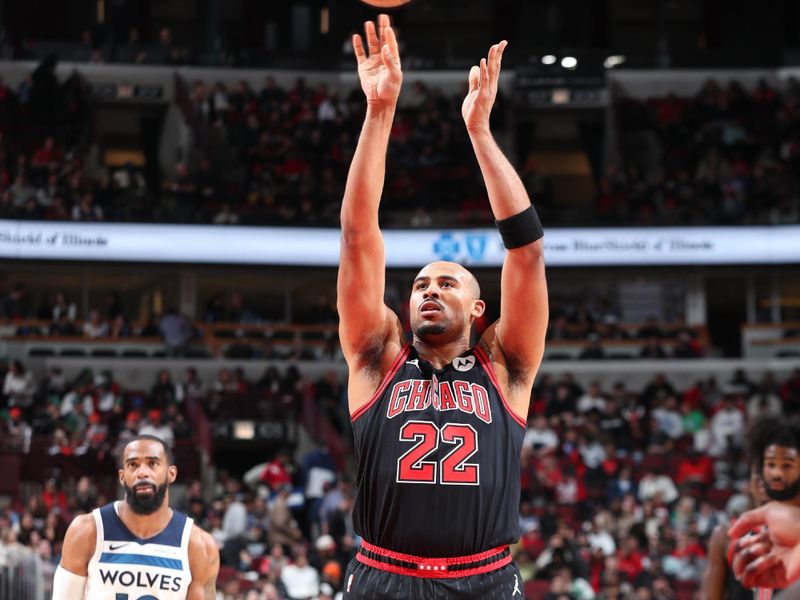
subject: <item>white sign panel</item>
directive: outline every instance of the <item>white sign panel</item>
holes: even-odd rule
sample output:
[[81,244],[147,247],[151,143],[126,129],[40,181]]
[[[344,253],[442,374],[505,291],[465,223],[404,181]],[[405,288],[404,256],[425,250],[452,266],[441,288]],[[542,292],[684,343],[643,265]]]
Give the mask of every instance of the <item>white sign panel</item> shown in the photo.
[[[328,229],[130,224],[20,221],[0,221],[0,258],[38,260],[287,265],[306,266],[337,266],[339,251],[339,230]],[[545,256],[548,266],[617,266],[727,264],[773,264],[800,263],[800,226],[765,226],[759,227],[634,228],[547,229],[545,236]],[[418,267],[434,260],[453,260],[467,265],[492,267],[501,265],[505,251],[495,229],[470,230],[389,230],[384,232],[388,267]]]

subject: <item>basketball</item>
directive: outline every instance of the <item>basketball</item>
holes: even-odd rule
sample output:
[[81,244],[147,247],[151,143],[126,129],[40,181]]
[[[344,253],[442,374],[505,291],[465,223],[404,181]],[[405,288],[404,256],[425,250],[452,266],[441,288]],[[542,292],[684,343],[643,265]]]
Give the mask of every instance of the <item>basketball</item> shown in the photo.
[[391,8],[396,8],[408,4],[410,4],[412,0],[360,0],[365,4],[369,5],[373,7],[382,9]]

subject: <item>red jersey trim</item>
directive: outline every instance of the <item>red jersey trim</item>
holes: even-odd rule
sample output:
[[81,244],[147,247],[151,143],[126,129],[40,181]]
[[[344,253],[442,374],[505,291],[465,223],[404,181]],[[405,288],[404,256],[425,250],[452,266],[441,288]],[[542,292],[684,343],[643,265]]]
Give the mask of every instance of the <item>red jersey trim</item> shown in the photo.
[[408,562],[424,564],[428,563],[433,564],[433,563],[442,564],[447,566],[467,563],[479,561],[504,552],[508,547],[507,545],[500,546],[477,554],[457,557],[446,557],[442,558],[422,557],[398,552],[373,545],[362,539],[361,546],[365,549],[376,554],[397,560]]
[[361,416],[381,397],[389,383],[392,380],[402,364],[405,358],[409,353],[409,344],[404,344],[394,361],[390,369],[385,376],[380,385],[369,401],[360,407],[355,411],[351,413],[351,421],[354,422]]
[[474,352],[490,379],[497,391],[506,410],[515,421],[523,428],[527,428],[527,424],[526,421],[516,414],[507,401],[500,385],[493,367],[487,356],[481,347],[476,345],[474,348]]
[[[371,545],[367,548],[362,541],[364,548],[376,553],[408,562],[418,562],[417,568],[409,568],[385,563],[357,553],[356,560],[370,567],[400,575],[430,579],[437,578],[457,578],[483,574],[500,569],[512,561],[512,557],[510,553],[496,561],[478,567],[456,570],[447,570],[448,564],[461,564],[475,560],[481,560],[475,558],[486,554],[491,555],[504,552],[508,547],[506,546],[498,548],[473,556],[437,559],[423,558],[417,561],[399,557],[419,558],[376,547]],[[446,561],[459,561],[449,563]]]

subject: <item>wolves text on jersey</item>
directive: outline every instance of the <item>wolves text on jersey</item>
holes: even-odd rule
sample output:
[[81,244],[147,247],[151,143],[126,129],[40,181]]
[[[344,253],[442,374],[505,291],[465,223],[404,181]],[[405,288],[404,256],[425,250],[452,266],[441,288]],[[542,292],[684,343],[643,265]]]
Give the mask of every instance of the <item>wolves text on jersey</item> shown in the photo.
[[113,585],[117,584],[124,587],[134,587],[151,589],[156,587],[160,590],[178,592],[181,588],[181,584],[182,578],[164,574],[143,572],[139,571],[117,570],[107,570],[100,568],[100,576],[103,583]]
[[387,418],[392,418],[404,412],[412,412],[424,410],[430,406],[439,411],[449,411],[458,410],[468,414],[473,414],[486,423],[492,423],[491,407],[489,395],[485,387],[479,384],[462,380],[446,381],[439,381],[435,375],[430,379],[408,379],[395,383],[392,389],[387,411]]

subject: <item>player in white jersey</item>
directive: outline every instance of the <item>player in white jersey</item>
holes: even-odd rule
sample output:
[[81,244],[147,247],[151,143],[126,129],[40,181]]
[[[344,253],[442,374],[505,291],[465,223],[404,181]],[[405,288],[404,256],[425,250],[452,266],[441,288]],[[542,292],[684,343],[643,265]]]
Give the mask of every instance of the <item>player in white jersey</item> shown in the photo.
[[219,569],[219,552],[212,537],[193,523],[191,519],[169,507],[169,485],[175,481],[177,474],[170,449],[158,437],[142,435],[132,440],[124,447],[119,479],[125,491],[125,499],[94,510],[91,514],[79,516],[70,524],[63,546],[61,561],[56,571],[53,588],[53,600],[214,600],[216,596],[216,580]]

